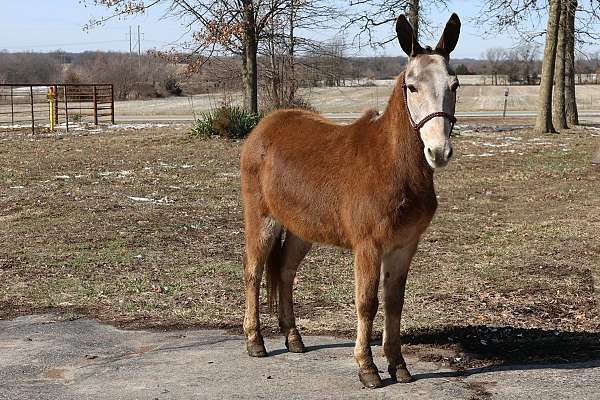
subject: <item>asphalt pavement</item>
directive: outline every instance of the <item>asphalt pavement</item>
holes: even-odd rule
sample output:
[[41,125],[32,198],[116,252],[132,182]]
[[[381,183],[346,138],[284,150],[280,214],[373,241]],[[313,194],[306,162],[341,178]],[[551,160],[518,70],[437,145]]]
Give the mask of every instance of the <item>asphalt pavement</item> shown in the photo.
[[[393,384],[384,372],[386,387],[376,390],[362,389],[352,355],[353,342],[346,339],[318,336],[305,336],[305,342],[309,351],[304,354],[293,354],[286,351],[281,338],[266,339],[270,357],[259,359],[246,356],[243,337],[229,335],[222,331],[191,330],[162,332],[127,331],[86,319],[64,321],[54,315],[38,315],[0,321],[0,399],[20,400],[105,399],[356,399],[469,399],[600,399],[600,360],[574,364],[542,365],[519,365],[455,371],[438,363],[422,361],[410,356],[406,357],[409,368],[416,380],[409,384]],[[387,370],[380,347],[374,347],[375,360],[381,371]]]

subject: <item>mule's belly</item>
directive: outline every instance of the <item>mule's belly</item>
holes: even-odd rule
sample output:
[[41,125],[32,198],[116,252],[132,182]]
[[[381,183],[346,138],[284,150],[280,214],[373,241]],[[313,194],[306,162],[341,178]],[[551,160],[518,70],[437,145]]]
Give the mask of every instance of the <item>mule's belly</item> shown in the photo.
[[270,215],[286,228],[304,240],[311,242],[326,244],[348,248],[352,247],[351,242],[346,233],[342,225],[339,211],[335,206],[331,207],[323,203],[319,204],[311,204],[303,199],[296,198],[285,194],[284,192],[265,194]]
[[332,245],[345,248],[353,248],[364,242],[370,242],[385,252],[416,242],[430,224],[435,212],[436,204],[429,201],[420,201],[416,204],[405,205],[395,212],[387,212],[369,204],[368,199],[361,202],[354,199],[352,195],[340,198],[334,198],[328,195],[327,191],[321,194],[321,199],[313,201],[282,190],[265,194],[270,215],[285,227],[306,241]]

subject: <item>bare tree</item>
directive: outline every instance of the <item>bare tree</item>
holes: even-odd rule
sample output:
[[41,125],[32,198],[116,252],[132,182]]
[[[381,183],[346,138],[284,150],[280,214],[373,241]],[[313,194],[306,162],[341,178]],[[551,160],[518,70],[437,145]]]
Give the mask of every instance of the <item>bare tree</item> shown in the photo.
[[[479,17],[475,18],[475,22],[483,27],[484,32],[488,33],[506,30],[509,28],[524,40],[529,41],[546,33],[538,29],[541,24],[554,0],[486,0],[483,4]],[[586,43],[596,43],[600,38],[600,33],[597,28],[598,21],[600,21],[600,1],[592,0],[581,2],[574,0],[561,0],[562,4],[566,2],[568,15],[567,22],[565,56],[565,106],[569,123],[577,123],[577,108],[575,100],[575,76],[577,66],[575,56],[575,42]]]
[[24,52],[26,53],[0,53],[0,70],[6,82],[11,83],[46,83],[55,81],[61,76],[61,66],[52,54]]
[[262,66],[265,91],[263,99],[267,99],[267,108],[273,108],[305,106],[304,102],[296,96],[297,86],[296,68],[298,61],[297,55],[325,47],[321,42],[297,35],[298,30],[305,31],[309,29],[314,32],[315,30],[331,28],[331,15],[335,15],[335,9],[321,1],[313,0],[287,0],[287,10],[277,15],[273,15],[268,22],[265,39],[259,52],[265,54],[267,62]]
[[567,123],[571,125],[579,125],[577,102],[576,104],[575,74],[575,17],[577,6],[577,0],[567,0],[567,19],[565,55],[565,108]]
[[419,30],[420,11],[420,7],[419,0],[408,0],[407,9],[408,22],[412,25],[415,36],[418,40],[420,31]]
[[91,22],[90,26],[100,24],[109,19],[144,13],[149,9],[161,5],[167,5],[169,9],[168,15],[180,19],[193,34],[193,41],[186,43],[180,43],[180,48],[166,55],[174,62],[181,61],[182,50],[187,52],[187,60],[191,71],[197,70],[211,57],[218,54],[234,54],[242,57],[242,73],[244,101],[245,107],[250,112],[258,112],[258,66],[257,57],[260,41],[265,37],[267,25],[271,18],[286,11],[288,0],[274,0],[270,2],[253,0],[83,0],[84,2],[107,7],[112,13],[108,16]]
[[486,54],[485,52],[486,65],[492,77],[492,85],[498,85],[498,75],[506,59],[507,54],[505,49],[497,47],[487,49]]
[[552,117],[555,128],[564,129],[568,128],[565,109],[565,81],[567,40],[567,32],[568,26],[567,21],[568,17],[567,12],[567,3],[562,1],[560,12],[558,31],[556,57],[555,61],[554,84],[552,110]]
[[536,66],[538,59],[540,48],[538,44],[534,42],[529,42],[517,47],[515,51],[517,58],[522,66],[522,75],[524,82],[528,85],[535,85],[538,81],[538,69]]
[[[418,0],[350,0],[351,12],[349,20],[345,27],[356,26],[359,28],[359,40],[373,46],[380,46],[397,39],[395,35],[382,36],[374,32],[379,28],[388,25],[395,21],[399,14],[403,13],[407,15],[410,22],[418,36],[423,36],[424,29],[431,25],[425,16],[431,11],[431,8],[446,8],[447,0],[433,0],[426,2],[421,2]],[[362,40],[363,36],[366,36],[366,40]]]
[[561,0],[551,0],[549,5],[546,35],[546,43],[544,53],[544,59],[542,69],[542,76],[538,98],[537,107],[537,115],[535,131],[539,133],[554,133],[556,132],[552,122],[552,95],[554,74],[561,8]]
[[507,52],[504,60],[501,65],[504,71],[508,76],[509,82],[516,82],[529,85],[537,84],[538,76],[538,69],[536,65],[538,62],[539,46],[534,42],[530,42],[519,45]]

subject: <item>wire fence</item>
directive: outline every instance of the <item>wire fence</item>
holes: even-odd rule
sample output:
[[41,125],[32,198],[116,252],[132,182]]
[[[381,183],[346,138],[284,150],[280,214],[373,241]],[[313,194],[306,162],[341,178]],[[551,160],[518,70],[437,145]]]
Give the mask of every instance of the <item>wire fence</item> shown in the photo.
[[4,130],[30,128],[33,135],[41,128],[64,128],[68,131],[71,124],[93,123],[95,125],[102,123],[114,123],[114,92],[112,84],[27,84],[0,84],[0,127]]

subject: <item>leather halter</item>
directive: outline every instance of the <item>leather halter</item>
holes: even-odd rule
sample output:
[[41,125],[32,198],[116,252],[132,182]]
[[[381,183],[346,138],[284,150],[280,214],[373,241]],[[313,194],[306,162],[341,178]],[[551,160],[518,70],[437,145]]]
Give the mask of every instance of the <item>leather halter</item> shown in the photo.
[[407,86],[405,82],[402,82],[403,94],[403,98],[404,102],[409,118],[410,123],[413,129],[416,133],[420,134],[420,129],[428,122],[434,118],[438,117],[442,117],[448,119],[451,125],[449,136],[451,136],[454,126],[457,120],[454,115],[441,111],[432,113],[423,118],[420,122],[416,123],[413,119],[408,105],[407,96]]

